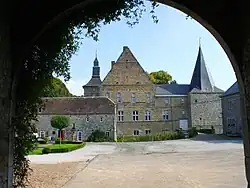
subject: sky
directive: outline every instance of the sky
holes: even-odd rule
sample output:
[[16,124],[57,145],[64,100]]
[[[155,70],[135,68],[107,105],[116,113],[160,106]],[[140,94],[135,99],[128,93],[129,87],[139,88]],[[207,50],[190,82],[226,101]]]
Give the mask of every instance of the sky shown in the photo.
[[145,13],[139,24],[131,28],[126,24],[125,20],[118,22],[113,22],[108,25],[102,26],[100,31],[99,38],[97,42],[90,38],[84,38],[81,46],[77,54],[73,56],[70,62],[72,78],[65,84],[73,95],[83,95],[83,91],[82,86],[88,82],[91,77],[93,63],[97,51],[97,56],[100,64],[101,74],[101,79],[103,79],[111,68],[111,60],[117,60],[122,51],[123,46],[128,46],[146,72],[151,72],[161,70],[168,71],[179,84],[189,84],[190,82],[198,53],[199,43],[199,37],[206,64],[212,76],[216,86],[226,91],[236,80],[235,74],[229,59],[220,45],[212,35],[201,25],[193,19],[186,19],[186,14],[166,5],[159,5],[155,13],[159,20],[157,24],[154,23],[149,13]]

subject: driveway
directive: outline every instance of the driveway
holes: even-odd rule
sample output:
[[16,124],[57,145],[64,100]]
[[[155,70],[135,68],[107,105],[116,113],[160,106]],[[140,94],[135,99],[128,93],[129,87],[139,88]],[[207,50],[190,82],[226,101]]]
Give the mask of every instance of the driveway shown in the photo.
[[38,156],[29,156],[30,161],[37,164],[80,161],[89,161],[87,166],[82,168],[63,188],[80,188],[84,187],[89,188],[93,187],[98,188],[119,188],[136,187],[149,188],[153,187],[160,188],[210,188],[245,188],[246,184],[244,170],[243,145],[241,140],[227,140],[216,137],[204,135],[200,135],[192,140],[179,140],[156,142],[124,143],[88,143],[86,147],[69,153],[59,154],[53,154]]

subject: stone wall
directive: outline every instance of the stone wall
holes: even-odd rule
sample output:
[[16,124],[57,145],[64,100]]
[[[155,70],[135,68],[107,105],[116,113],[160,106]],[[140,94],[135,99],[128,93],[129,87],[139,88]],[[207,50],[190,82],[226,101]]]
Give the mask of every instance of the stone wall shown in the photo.
[[[222,97],[222,103],[223,121],[223,134],[225,134],[234,136],[238,135],[242,136],[242,118],[241,111],[240,94],[238,93],[235,94]],[[231,123],[229,121],[231,120],[234,119],[234,125],[236,126],[230,126]]]
[[164,131],[162,130],[167,130],[171,131],[172,130],[177,130],[175,129],[179,128],[179,121],[142,121],[139,121],[135,122],[117,122],[117,136],[128,135],[130,136],[134,134],[134,130],[139,130],[139,135],[146,135],[146,130],[150,130],[152,135],[153,134],[158,133]]
[[189,93],[190,116],[190,122],[192,126],[193,127],[197,127],[198,129],[202,128],[206,129],[210,129],[212,125],[213,126],[215,130],[215,132],[219,134],[223,132],[222,119],[222,113],[221,100],[220,96],[224,93]]
[[[75,125],[75,130],[78,131],[82,131],[83,136],[83,140],[86,140],[88,137],[92,132],[92,131],[99,130],[105,132],[109,132],[110,137],[114,139],[114,115],[108,115],[102,114],[104,115],[68,115],[69,118],[71,123],[69,127],[66,128],[66,136],[65,134],[66,139],[72,139],[72,138],[70,134],[74,123]],[[53,134],[53,131],[56,131],[52,126],[51,128],[50,121],[53,115],[39,115],[38,117],[38,121],[37,125],[38,133],[40,133],[40,131],[46,131],[48,136],[55,137],[59,136],[57,134]],[[88,116],[88,121],[87,119]]]

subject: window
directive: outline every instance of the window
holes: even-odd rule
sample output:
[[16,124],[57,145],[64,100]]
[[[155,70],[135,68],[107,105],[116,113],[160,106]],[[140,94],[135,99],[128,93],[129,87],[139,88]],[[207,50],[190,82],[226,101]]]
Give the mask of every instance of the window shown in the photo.
[[165,98],[165,100],[164,98],[165,104],[169,104],[170,103],[170,99],[169,98]]
[[84,139],[83,138],[82,131],[77,131],[77,141],[80,142]]
[[86,117],[86,122],[89,122],[89,116]]
[[163,120],[168,120],[169,118],[169,116],[168,111],[164,110],[163,113]]
[[100,122],[103,122],[103,117],[100,117]]
[[138,111],[133,111],[132,116],[132,120],[134,121],[138,121],[139,117],[138,115]]
[[139,130],[134,130],[133,133],[134,136],[138,136],[139,134]]
[[76,127],[74,122],[72,125],[72,129],[75,129]]
[[228,109],[231,110],[233,109],[235,104],[235,100],[231,99],[232,100],[228,100]]
[[106,137],[110,137],[110,132],[108,131],[105,132]]
[[197,103],[197,99],[195,99],[195,103]]
[[149,111],[145,111],[145,121],[150,121],[151,119],[151,112]]
[[153,102],[152,101],[151,93],[147,93],[147,102],[149,103]]
[[118,111],[118,121],[120,121],[120,122],[124,120],[124,112],[122,111]]
[[106,92],[106,97],[110,98],[110,93],[108,92]]
[[146,129],[145,132],[146,136],[147,135],[151,134],[151,130],[150,129]]
[[38,111],[41,112],[42,112],[42,108],[40,106]]
[[132,93],[131,100],[134,105],[136,102],[136,97],[135,93]]
[[45,138],[45,131],[40,131],[40,138]]
[[117,94],[117,103],[121,103],[121,93],[119,91]]
[[184,98],[181,98],[181,103],[184,104]]
[[183,109],[181,113],[183,115],[185,115],[185,111]]
[[52,131],[52,135],[55,135],[56,133],[56,131]]

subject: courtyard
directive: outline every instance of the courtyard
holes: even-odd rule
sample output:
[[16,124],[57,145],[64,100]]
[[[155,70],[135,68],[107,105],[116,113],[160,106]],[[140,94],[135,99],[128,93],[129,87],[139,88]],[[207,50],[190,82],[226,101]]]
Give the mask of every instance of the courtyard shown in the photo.
[[232,140],[224,139],[218,136],[202,135],[198,135],[195,139],[175,140],[170,141],[154,142],[128,143],[88,143],[84,148],[68,153],[29,156],[33,172],[30,178],[30,187],[42,188],[49,187],[54,188],[58,187],[71,188],[80,188],[84,187],[89,188],[93,187],[98,188],[114,188],[118,187],[123,188],[136,187],[149,188],[151,187],[164,188],[241,188],[246,187],[243,152],[243,145],[241,140]]

